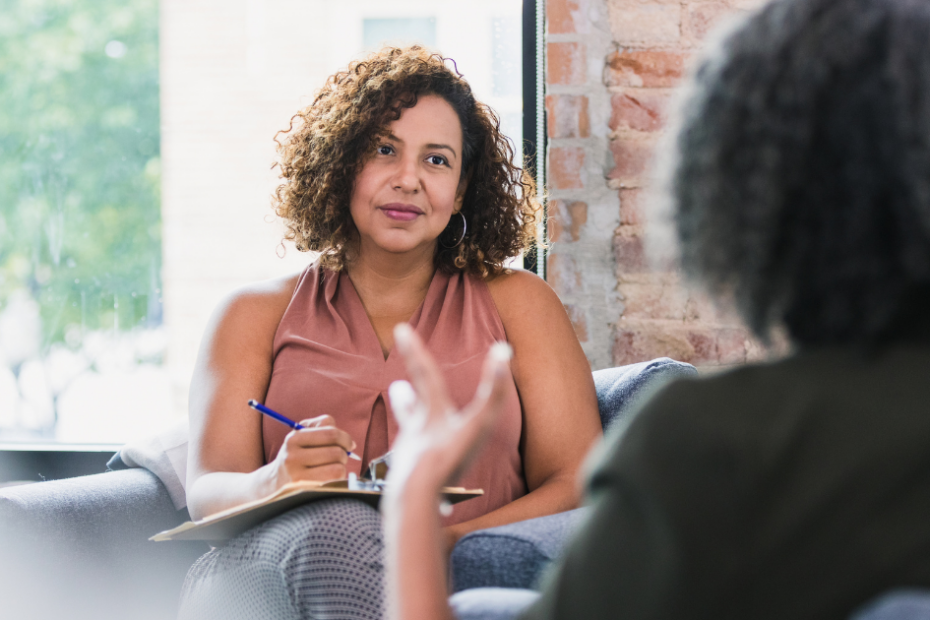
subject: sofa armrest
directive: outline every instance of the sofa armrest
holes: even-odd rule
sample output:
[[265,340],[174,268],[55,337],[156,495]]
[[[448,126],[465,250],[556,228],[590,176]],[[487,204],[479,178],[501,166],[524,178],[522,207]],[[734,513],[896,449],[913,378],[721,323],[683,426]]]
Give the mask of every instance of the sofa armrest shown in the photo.
[[177,599],[187,568],[208,549],[204,543],[152,543],[147,538],[188,519],[186,511],[176,511],[166,490],[154,475],[143,469],[127,470],[13,487],[0,490],[0,546],[4,551],[0,560],[0,598],[22,614],[10,617],[101,617],[110,613],[139,618],[169,617],[176,612]]
[[698,373],[695,367],[690,364],[664,357],[649,361],[595,371],[593,373],[603,431],[606,435],[614,425],[628,418],[630,414],[634,413],[642,402],[670,381],[681,378],[696,377]]
[[519,588],[535,588],[541,574],[550,563],[559,556],[567,539],[577,528],[587,513],[587,507],[470,533],[458,542],[451,556],[450,563],[452,576],[453,592],[480,587]]

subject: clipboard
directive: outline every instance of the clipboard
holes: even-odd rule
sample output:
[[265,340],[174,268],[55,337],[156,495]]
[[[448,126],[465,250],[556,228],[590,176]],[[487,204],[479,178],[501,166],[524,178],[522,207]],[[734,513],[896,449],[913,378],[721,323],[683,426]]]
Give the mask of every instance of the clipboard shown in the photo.
[[[228,540],[257,525],[300,505],[327,498],[347,497],[361,500],[376,508],[382,495],[383,484],[359,481],[354,480],[354,475],[352,480],[338,480],[326,482],[303,481],[286,485],[270,496],[216,513],[198,521],[189,521],[169,530],[158,533],[148,540],[156,542],[190,540],[217,541]],[[459,487],[445,487],[441,490],[445,500],[453,504],[483,495],[483,489],[471,490]]]

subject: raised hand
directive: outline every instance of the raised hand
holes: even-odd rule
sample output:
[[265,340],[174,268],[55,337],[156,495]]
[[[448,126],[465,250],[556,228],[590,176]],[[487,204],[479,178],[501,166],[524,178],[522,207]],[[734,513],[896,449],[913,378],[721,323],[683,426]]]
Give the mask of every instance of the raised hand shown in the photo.
[[405,362],[411,380],[392,383],[389,392],[391,405],[400,425],[400,432],[394,443],[387,487],[381,506],[384,513],[389,617],[395,620],[453,620],[447,601],[446,549],[437,506],[439,489],[453,479],[465,466],[493,425],[503,406],[511,349],[504,343],[493,345],[487,357],[481,382],[472,401],[459,412],[452,404],[440,371],[422,343],[407,324],[399,324],[394,331],[395,345]]
[[410,484],[423,485],[424,490],[435,491],[455,478],[464,468],[494,423],[503,406],[507,378],[510,372],[509,363],[512,354],[509,345],[501,342],[492,346],[486,359],[482,379],[472,401],[459,412],[451,402],[442,376],[432,357],[409,325],[403,323],[394,328],[395,344],[406,365],[411,382],[399,381],[392,384],[389,393],[392,408],[401,428],[393,448],[388,488],[395,492]]

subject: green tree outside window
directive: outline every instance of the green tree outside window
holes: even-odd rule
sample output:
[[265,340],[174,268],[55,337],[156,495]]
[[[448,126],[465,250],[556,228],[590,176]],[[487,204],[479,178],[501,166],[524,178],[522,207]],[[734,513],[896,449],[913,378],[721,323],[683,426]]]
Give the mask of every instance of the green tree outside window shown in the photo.
[[[158,0],[0,0],[0,314],[16,301],[37,309],[40,320],[40,354],[59,344],[77,350],[86,334],[96,331],[153,327],[161,324],[160,275],[161,256],[158,37]],[[7,359],[15,373],[18,361]]]

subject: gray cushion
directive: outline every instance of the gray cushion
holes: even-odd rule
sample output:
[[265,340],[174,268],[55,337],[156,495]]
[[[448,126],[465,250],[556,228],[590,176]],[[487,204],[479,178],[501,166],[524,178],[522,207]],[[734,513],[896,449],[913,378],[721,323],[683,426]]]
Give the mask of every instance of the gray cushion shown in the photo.
[[[451,557],[453,592],[482,587],[521,588],[536,588],[542,572],[560,553],[571,532],[578,527],[586,509],[577,510],[470,533],[462,538],[456,546]],[[593,372],[601,420],[605,433],[614,425],[626,417],[646,398],[671,380],[682,377],[697,376],[697,371],[692,365],[665,358],[660,358],[650,361]]]
[[566,512],[473,532],[463,537],[455,547],[450,560],[453,592],[482,587],[521,588],[527,589],[536,587],[541,573],[549,563],[559,555],[566,539],[578,526],[587,512],[586,507]]
[[186,511],[176,511],[166,490],[153,474],[143,469],[128,470],[0,489],[0,597],[6,610],[17,610],[8,617],[38,617],[99,618],[111,614],[136,618],[172,617],[176,611],[177,598],[186,570],[208,548],[202,543],[153,543],[146,540],[153,534],[181,523],[187,518]]
[[662,357],[651,361],[600,370],[593,373],[603,431],[608,432],[612,426],[624,418],[645,399],[670,381],[679,378],[697,376],[697,371],[693,365]]
[[851,616],[850,620],[930,620],[930,591],[915,589],[900,589],[885,594],[865,605]]

